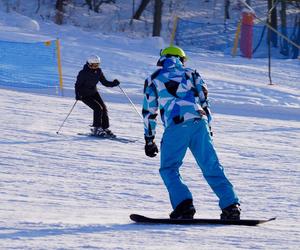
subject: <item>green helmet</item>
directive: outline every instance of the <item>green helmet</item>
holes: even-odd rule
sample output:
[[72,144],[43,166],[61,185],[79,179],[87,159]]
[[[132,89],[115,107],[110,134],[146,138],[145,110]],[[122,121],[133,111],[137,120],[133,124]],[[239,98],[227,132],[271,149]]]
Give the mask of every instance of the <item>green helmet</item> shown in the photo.
[[177,56],[185,60],[187,60],[187,58],[185,52],[180,48],[175,46],[171,46],[166,48],[162,50],[161,49],[160,55],[162,56],[166,55],[165,56],[169,55],[173,56]]

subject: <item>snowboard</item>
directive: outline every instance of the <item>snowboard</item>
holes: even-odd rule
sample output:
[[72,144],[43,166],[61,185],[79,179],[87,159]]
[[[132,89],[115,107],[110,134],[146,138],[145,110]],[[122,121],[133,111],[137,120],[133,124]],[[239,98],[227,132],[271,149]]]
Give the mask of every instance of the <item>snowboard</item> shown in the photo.
[[254,226],[271,221],[276,219],[276,217],[268,219],[260,220],[245,219],[237,220],[232,220],[210,219],[203,219],[198,218],[190,219],[180,219],[158,218],[153,218],[147,217],[137,214],[131,214],[130,217],[131,220],[137,223],[146,224],[166,224],[187,225],[206,225],[210,224],[215,225],[235,225]]
[[136,139],[131,139],[123,137],[116,136],[114,137],[110,137],[100,136],[89,133],[78,133],[78,135],[90,137],[101,140],[111,140],[123,143],[133,143],[139,140]]

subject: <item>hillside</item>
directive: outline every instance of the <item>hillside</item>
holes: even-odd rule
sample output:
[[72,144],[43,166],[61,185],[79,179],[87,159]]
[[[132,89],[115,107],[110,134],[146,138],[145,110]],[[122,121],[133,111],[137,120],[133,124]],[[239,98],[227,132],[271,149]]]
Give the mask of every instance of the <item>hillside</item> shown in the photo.
[[[99,13],[90,10],[84,0],[65,1],[64,10],[63,25],[70,25],[82,28],[86,30],[105,33],[124,33],[128,36],[135,37],[140,37],[151,36],[152,32],[154,1],[150,1],[142,15],[140,20],[131,20],[133,14],[138,8],[141,1],[116,0],[114,5],[113,3],[108,4],[104,3],[100,6]],[[169,41],[173,27],[175,15],[185,19],[209,23],[224,23],[224,2],[220,1],[206,0],[195,1],[191,0],[176,1],[172,0],[163,1],[162,30],[161,36]],[[46,0],[40,1],[20,1],[15,0],[11,1],[0,1],[0,10],[11,13],[15,13],[27,16],[39,22],[41,21],[54,22],[55,18],[55,1]],[[229,18],[226,22],[235,22],[239,19],[243,5],[236,1],[232,1],[229,7]],[[252,0],[252,7],[260,17],[265,18],[267,10],[267,6],[266,1],[260,0]]]
[[[62,58],[65,94],[61,96],[43,94],[36,90],[28,91],[0,88],[0,134],[0,183],[1,187],[0,232],[0,249],[186,249],[283,249],[297,249],[300,244],[299,238],[300,158],[300,80],[299,60],[285,60],[273,59],[272,64],[273,85],[268,85],[267,59],[246,59],[205,51],[187,51],[188,57],[187,66],[198,70],[209,87],[213,116],[214,142],[226,172],[241,198],[242,218],[268,218],[276,216],[278,220],[256,227],[222,226],[150,226],[133,224],[128,217],[130,213],[140,213],[155,217],[167,217],[171,210],[166,190],[159,176],[159,157],[149,158],[144,155],[143,123],[119,88],[108,89],[100,84],[99,89],[107,104],[111,121],[111,128],[118,136],[138,140],[128,144],[112,141],[102,141],[84,137],[77,134],[88,131],[93,113],[79,101],[58,136],[56,132],[74,103],[74,83],[78,72],[90,54],[98,54],[102,60],[101,68],[108,79],[119,78],[122,87],[140,111],[144,79],[156,69],[156,63],[160,49],[168,44],[168,40],[163,38],[139,37],[134,39],[123,33],[106,33],[88,30],[68,24],[59,26],[47,21],[37,20],[38,31],[31,26],[33,19],[13,12],[0,16],[0,36],[1,40],[42,41],[59,37],[62,45]],[[220,213],[216,198],[205,181],[190,152],[187,152],[182,170],[183,177],[193,192],[197,217],[218,218]],[[157,139],[158,145],[163,129],[159,122]]]

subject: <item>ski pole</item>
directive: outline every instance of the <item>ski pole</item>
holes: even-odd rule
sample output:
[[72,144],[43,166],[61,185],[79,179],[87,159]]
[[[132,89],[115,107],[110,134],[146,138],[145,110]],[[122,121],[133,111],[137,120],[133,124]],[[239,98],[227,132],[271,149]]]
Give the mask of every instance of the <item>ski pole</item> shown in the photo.
[[70,111],[64,120],[56,133],[57,134],[59,134],[59,132],[63,126],[65,122],[68,118],[73,110],[78,100],[76,100],[72,107]]
[[141,115],[132,101],[126,93],[120,86],[121,85],[118,85],[121,90],[123,93],[127,98],[135,110],[136,112],[140,117],[143,123],[143,119],[142,115]]

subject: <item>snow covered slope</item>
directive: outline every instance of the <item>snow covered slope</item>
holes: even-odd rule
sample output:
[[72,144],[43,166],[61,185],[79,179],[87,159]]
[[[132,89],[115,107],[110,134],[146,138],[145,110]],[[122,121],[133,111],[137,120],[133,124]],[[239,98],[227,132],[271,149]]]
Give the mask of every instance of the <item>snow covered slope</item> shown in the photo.
[[[108,102],[113,130],[120,136],[141,139],[133,145],[110,141],[100,141],[80,136],[76,133],[85,131],[92,114],[83,105],[79,104],[67,122],[62,135],[56,135],[55,131],[73,103],[73,99],[67,98],[51,97],[1,90],[1,138],[0,143],[1,167],[0,176],[1,180],[0,241],[0,249],[162,249],[162,244],[169,247],[163,249],[215,249],[219,248],[232,249],[283,249],[296,249],[299,244],[299,158],[300,122],[296,121],[215,114],[215,143],[228,174],[242,199],[243,218],[265,218],[277,216],[277,220],[256,228],[211,226],[153,226],[133,225],[127,216],[134,211],[153,216],[167,216],[171,209],[166,192],[158,175],[159,160],[145,158],[143,151],[142,126],[138,117],[127,104]],[[218,218],[219,214],[216,197],[211,192],[201,175],[189,152],[182,170],[184,177],[194,194],[198,217]]]
[[[133,40],[123,36],[88,32],[69,26],[57,27],[48,23],[39,23],[40,29],[37,33],[15,26],[1,26],[0,38],[30,40],[61,37],[63,68],[66,96],[62,97],[0,89],[0,159],[1,204],[0,209],[0,249],[283,249],[295,249],[299,248],[300,180],[300,65],[298,60],[273,60],[273,86],[268,85],[266,60],[248,60],[209,53],[202,51],[198,53],[187,52],[189,57],[188,67],[197,68],[209,86],[214,116],[214,141],[221,160],[242,201],[242,218],[266,218],[277,216],[277,220],[258,227],[218,226],[155,226],[135,225],[129,219],[129,213],[140,213],[154,217],[167,216],[171,209],[166,191],[159,176],[159,158],[150,159],[144,155],[143,125],[126,98],[118,88],[109,89],[101,86],[99,88],[107,103],[111,120],[111,129],[119,136],[137,139],[136,143],[125,144],[113,141],[101,141],[76,135],[87,130],[92,118],[92,112],[79,102],[59,135],[55,133],[74,103],[73,86],[78,71],[85,62],[87,54],[96,53],[102,57],[102,68],[108,79],[119,78],[122,87],[140,109],[144,78],[154,71],[159,50],[166,44],[163,40],[150,38]],[[183,176],[193,193],[198,217],[218,218],[220,213],[216,198],[204,180],[192,156],[188,152],[182,171]],[[163,128],[159,126],[157,142],[161,136]]]

